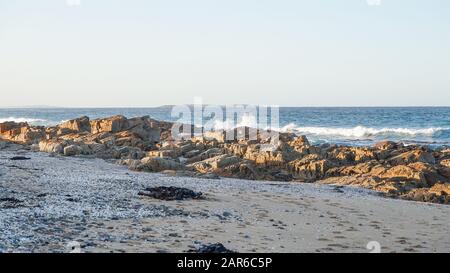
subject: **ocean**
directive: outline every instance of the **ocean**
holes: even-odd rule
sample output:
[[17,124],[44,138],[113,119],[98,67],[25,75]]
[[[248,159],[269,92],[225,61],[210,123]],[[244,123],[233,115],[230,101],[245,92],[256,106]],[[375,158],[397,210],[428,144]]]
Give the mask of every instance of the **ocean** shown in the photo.
[[[315,144],[328,143],[344,145],[355,145],[359,146],[370,145],[382,140],[389,140],[401,142],[408,144],[420,144],[434,146],[450,146],[450,107],[322,107],[285,107],[280,109],[280,130],[293,132],[305,135]],[[72,119],[82,116],[88,116],[92,119],[120,114],[129,117],[143,116],[148,115],[155,119],[169,121],[177,120],[171,116],[171,107],[159,107],[157,108],[8,108],[0,109],[0,122],[8,121],[25,122],[35,125],[54,125],[66,120]]]

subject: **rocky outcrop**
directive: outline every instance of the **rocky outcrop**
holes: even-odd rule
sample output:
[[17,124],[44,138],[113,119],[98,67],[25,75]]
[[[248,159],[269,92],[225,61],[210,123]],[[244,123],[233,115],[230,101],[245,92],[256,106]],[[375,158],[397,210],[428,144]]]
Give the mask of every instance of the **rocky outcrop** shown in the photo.
[[30,149],[66,156],[87,156],[115,160],[135,171],[164,172],[173,175],[197,175],[203,177],[230,177],[246,179],[307,182],[361,187],[378,191],[389,196],[418,201],[448,203],[448,186],[450,182],[450,149],[433,149],[413,145],[407,146],[389,141],[378,143],[372,147],[350,147],[334,145],[312,145],[305,136],[299,136],[289,133],[279,133],[277,145],[269,145],[274,132],[257,131],[247,127],[241,127],[233,130],[214,132],[206,132],[202,135],[182,140],[174,140],[171,135],[172,123],[153,120],[149,117],[127,118],[121,116],[90,120],[87,116],[65,122],[59,125],[45,128],[21,123],[8,122],[0,124],[0,139],[7,141],[32,145]]
[[156,172],[160,172],[166,170],[184,170],[185,166],[180,163],[170,159],[166,159],[158,157],[146,157],[140,160],[127,160],[120,162],[123,164],[129,166],[130,170],[139,171]]
[[59,154],[63,154],[65,146],[67,146],[67,142],[55,140],[43,140],[39,142],[39,149],[41,152],[54,153]]
[[237,156],[229,155],[224,154],[226,155],[221,155],[188,165],[190,167],[191,167],[197,171],[202,173],[217,172],[222,170],[231,165],[239,163],[240,160]]
[[114,116],[109,118],[101,119],[97,119],[90,122],[91,133],[95,134],[102,133],[115,133],[123,131],[128,127],[128,123],[126,118],[123,116],[118,115],[120,116]]
[[450,183],[446,183],[444,184],[437,184],[430,188],[424,188],[414,189],[400,196],[403,199],[416,201],[421,202],[427,202],[445,204],[450,204]]
[[4,122],[6,123],[0,123],[0,139],[18,143],[27,144],[34,144],[38,142],[45,137],[45,129],[42,127],[34,127],[30,126],[26,123]]
[[80,118],[64,122],[57,126],[61,133],[65,131],[66,132],[91,132],[91,126],[90,121],[88,117],[85,116]]
[[82,148],[80,146],[76,145],[70,145],[66,147],[65,147],[63,151],[64,155],[67,156],[73,156],[80,155],[82,152]]
[[327,171],[334,167],[334,163],[329,160],[320,158],[321,157],[315,154],[311,154],[309,155],[297,160],[295,160],[289,163],[289,166],[294,178],[300,181],[305,182],[312,182],[316,181],[325,177]]
[[113,158],[117,159],[126,158],[141,158],[145,157],[145,151],[154,149],[156,144],[160,141],[161,131],[156,122],[148,117],[144,117],[128,119],[122,116],[116,116],[108,118],[100,119],[90,121],[88,117],[84,117],[64,122],[56,126],[47,128],[30,126],[26,123],[13,123],[9,122],[0,124],[0,135],[2,139],[24,144],[28,144],[39,143],[39,150],[43,152],[62,154],[67,156],[86,155],[93,155],[102,158]]
[[401,165],[408,164],[416,162],[421,162],[431,164],[435,164],[436,161],[434,156],[430,153],[422,150],[413,150],[411,151],[405,152],[393,157],[389,159],[388,160],[389,163],[393,165]]

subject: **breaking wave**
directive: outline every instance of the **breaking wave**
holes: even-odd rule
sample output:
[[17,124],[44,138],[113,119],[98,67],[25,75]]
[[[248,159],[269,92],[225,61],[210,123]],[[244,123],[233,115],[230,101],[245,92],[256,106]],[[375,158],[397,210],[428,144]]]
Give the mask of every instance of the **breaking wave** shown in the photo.
[[321,136],[330,136],[352,138],[366,138],[389,135],[404,136],[414,137],[417,136],[430,136],[430,137],[442,132],[449,131],[450,128],[433,127],[416,129],[410,128],[374,128],[361,126],[357,126],[352,128],[343,128],[321,127],[298,127],[294,124],[289,124],[281,129],[282,132],[291,132],[299,134]]
[[234,120],[230,120],[228,119],[224,121],[220,120],[214,120],[214,123],[213,128],[216,130],[228,130],[240,127],[244,127],[259,128],[258,125],[257,118],[254,116],[250,114],[246,113],[236,122]]
[[18,122],[16,123],[22,122],[26,122],[32,124],[38,124],[45,123],[48,121],[44,119],[42,119],[26,118],[22,117],[16,118],[18,117],[9,117],[5,118],[0,118],[0,123],[7,122]]

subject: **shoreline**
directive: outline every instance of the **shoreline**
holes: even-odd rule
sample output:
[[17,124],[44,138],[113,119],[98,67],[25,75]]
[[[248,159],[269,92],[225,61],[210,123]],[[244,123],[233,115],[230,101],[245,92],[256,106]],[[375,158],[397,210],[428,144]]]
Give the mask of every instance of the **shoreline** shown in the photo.
[[[240,252],[370,252],[366,247],[369,242],[378,241],[382,252],[450,252],[448,236],[450,225],[447,218],[450,212],[450,206],[420,203],[385,198],[370,190],[302,183],[252,181],[229,178],[209,179],[190,177],[175,177],[159,173],[131,172],[125,167],[94,158],[68,157],[31,151],[22,146],[10,145],[0,151],[0,173],[1,199],[9,198],[18,200],[17,207],[8,208],[0,207],[2,228],[0,252],[68,252],[67,244],[73,241],[81,243],[81,252],[185,252],[193,249],[197,244],[222,243],[229,249]],[[205,196],[205,200],[163,201],[139,196],[138,192],[147,186],[178,186],[202,192]],[[24,156],[30,160],[10,161],[13,156]]]
[[[425,107],[413,107],[409,110],[404,107],[317,107],[280,107],[280,131],[284,130],[307,136],[312,144],[317,145],[326,143],[347,146],[370,146],[380,141],[389,140],[399,143],[438,147],[450,146],[450,129],[446,120],[447,108]],[[161,107],[155,108],[150,107],[124,108],[81,108],[56,109],[28,108],[14,110],[0,109],[0,122],[7,121],[27,121],[34,126],[55,126],[63,122],[83,116],[87,116],[93,119],[97,119],[115,115],[123,115],[129,117],[138,117],[146,115],[161,121],[173,122],[177,119],[172,117],[170,108]],[[241,124],[251,126],[247,121]],[[409,116],[414,121],[407,121]],[[223,124],[230,124],[227,120]],[[343,116],[337,119],[332,117]]]
[[[279,133],[243,127],[215,132],[206,131],[200,136],[193,134],[180,140],[176,139],[172,130],[180,126],[182,130],[187,130],[183,126],[156,120],[146,116],[129,119],[119,115],[110,117],[92,120],[86,116],[64,122],[55,126],[45,127],[13,122],[0,123],[0,139],[25,145],[32,150],[70,157],[80,155],[110,160],[127,167],[132,171],[155,172],[165,172],[173,175],[210,178],[223,177],[253,180],[313,183],[360,187],[375,190],[387,196],[409,200],[445,204],[450,204],[450,149],[444,147],[437,149],[419,145],[406,145],[389,141],[383,141],[371,146],[312,145],[306,137],[290,133]],[[276,146],[272,143],[276,135]]]

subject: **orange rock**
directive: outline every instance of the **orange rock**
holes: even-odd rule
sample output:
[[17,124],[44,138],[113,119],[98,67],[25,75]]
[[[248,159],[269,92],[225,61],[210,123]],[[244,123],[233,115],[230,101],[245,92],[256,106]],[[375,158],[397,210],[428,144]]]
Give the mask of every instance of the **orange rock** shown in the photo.
[[442,184],[435,184],[429,191],[436,194],[440,196],[440,195],[449,196],[450,194],[450,183],[444,183]]
[[41,127],[33,127],[25,123],[6,122],[4,123],[0,123],[0,138],[4,140],[25,144],[36,144],[41,140],[45,138],[45,128]]
[[57,126],[60,131],[64,131],[65,128],[67,130],[65,131],[80,132],[91,132],[91,128],[90,121],[88,117],[85,116],[80,118],[64,122]]
[[407,164],[413,163],[416,162],[422,162],[431,164],[435,164],[436,162],[434,157],[431,153],[420,150],[412,150],[414,151],[409,151],[393,157],[389,159],[388,160],[389,163],[394,165]]

